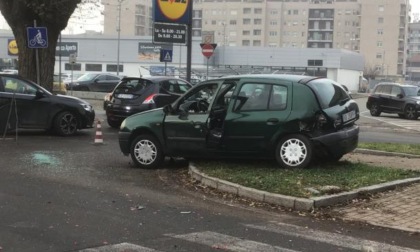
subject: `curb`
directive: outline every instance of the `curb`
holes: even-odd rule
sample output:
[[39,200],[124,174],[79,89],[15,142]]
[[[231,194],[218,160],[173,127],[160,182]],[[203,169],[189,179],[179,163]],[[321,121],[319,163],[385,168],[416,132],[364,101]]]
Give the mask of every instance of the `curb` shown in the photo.
[[[420,177],[393,181],[365,187],[359,188],[355,190],[332,195],[320,196],[321,197],[302,198],[272,193],[247,187],[227,181],[209,176],[202,172],[191,162],[189,165],[189,173],[192,178],[204,185],[218,190],[224,192],[266,203],[273,204],[299,211],[310,211],[317,208],[325,207],[345,203],[362,195],[368,194],[372,194],[389,190],[394,189],[400,186],[406,186],[415,183],[420,182]],[[420,156],[400,153],[393,153],[363,149],[356,149],[355,152],[360,153],[379,155],[386,155],[420,158]]]

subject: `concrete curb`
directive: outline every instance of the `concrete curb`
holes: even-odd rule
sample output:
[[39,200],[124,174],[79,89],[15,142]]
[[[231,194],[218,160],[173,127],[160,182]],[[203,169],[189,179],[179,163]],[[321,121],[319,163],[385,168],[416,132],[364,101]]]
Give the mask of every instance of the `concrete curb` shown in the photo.
[[[191,177],[206,186],[225,192],[266,203],[273,204],[299,211],[311,211],[312,209],[330,206],[345,203],[362,195],[368,194],[372,194],[389,190],[394,189],[400,186],[406,186],[415,183],[420,182],[420,177],[400,180],[383,183],[376,185],[359,188],[355,190],[332,195],[308,198],[302,198],[272,193],[247,187],[220,179],[211,177],[202,172],[191,162],[189,165],[189,173]],[[360,149],[354,152],[378,155],[389,155],[392,153],[384,152],[377,152],[372,150]],[[391,155],[398,156],[420,158],[420,156],[398,153],[394,153]]]

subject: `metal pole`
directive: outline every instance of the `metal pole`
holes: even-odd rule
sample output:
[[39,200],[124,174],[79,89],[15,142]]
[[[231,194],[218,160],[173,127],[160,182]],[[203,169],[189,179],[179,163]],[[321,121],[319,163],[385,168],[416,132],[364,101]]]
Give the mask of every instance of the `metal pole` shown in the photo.
[[[36,64],[36,68],[37,80],[37,84],[41,85],[40,82],[40,74],[39,59],[38,48],[35,49]],[[34,27],[37,27],[37,23],[35,19],[34,22]]]
[[187,29],[188,29],[187,34],[187,69],[186,78],[189,83],[191,80],[191,73],[192,55],[192,18],[193,2],[192,0],[188,1],[189,5],[189,23]]
[[61,84],[61,61],[62,57],[61,48],[62,38],[61,33],[60,31],[59,38],[59,88]]
[[117,44],[118,42],[117,49],[117,75],[119,75],[119,71],[120,53],[120,34],[121,28],[120,30],[121,24],[121,6],[122,0],[118,0],[118,22],[117,31],[118,35]]
[[207,57],[207,69],[206,76],[206,80],[208,80],[209,70],[209,57]]

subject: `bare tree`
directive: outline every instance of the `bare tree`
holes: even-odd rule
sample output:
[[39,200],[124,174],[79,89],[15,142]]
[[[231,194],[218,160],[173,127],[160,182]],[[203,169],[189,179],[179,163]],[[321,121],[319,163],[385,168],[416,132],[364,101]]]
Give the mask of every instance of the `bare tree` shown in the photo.
[[[39,55],[40,81],[39,84],[52,91],[53,76],[54,72],[56,45],[61,31],[66,28],[69,19],[72,14],[78,5],[83,0],[0,0],[0,11],[8,23],[12,30],[18,45],[18,60],[19,74],[23,77],[32,80],[36,82],[37,78],[35,52],[37,50]],[[41,49],[31,49],[27,47],[27,27],[33,27],[35,22],[38,27],[47,27],[48,48]]]
[[379,74],[379,70],[372,64],[366,63],[364,68],[363,75],[367,80],[375,79]]

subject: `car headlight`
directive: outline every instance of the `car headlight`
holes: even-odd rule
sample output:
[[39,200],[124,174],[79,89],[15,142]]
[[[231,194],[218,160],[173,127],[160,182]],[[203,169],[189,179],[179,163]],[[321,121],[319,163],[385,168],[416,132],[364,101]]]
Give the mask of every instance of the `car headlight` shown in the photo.
[[126,121],[127,120],[123,120],[123,121],[120,126],[120,129],[123,129],[125,127]]
[[81,104],[80,104],[85,110],[90,112],[93,111],[93,107],[89,104],[83,104],[85,103]]
[[420,101],[416,101],[416,104],[419,105],[420,105]]

